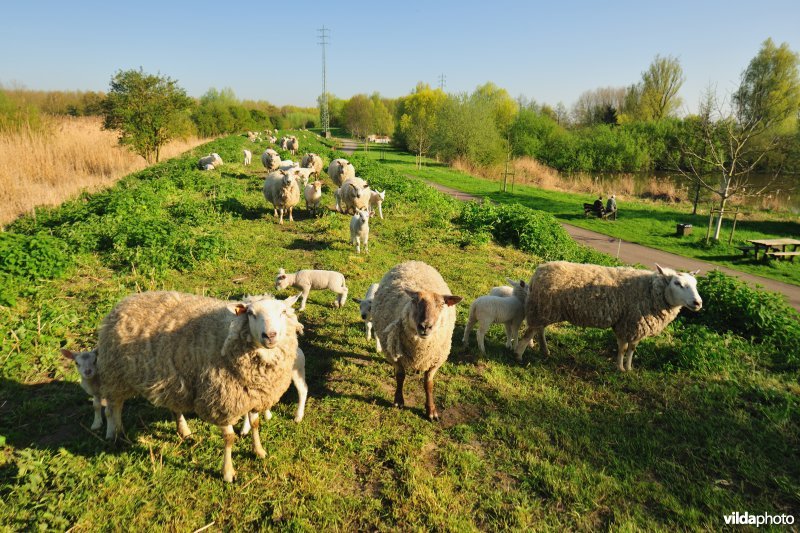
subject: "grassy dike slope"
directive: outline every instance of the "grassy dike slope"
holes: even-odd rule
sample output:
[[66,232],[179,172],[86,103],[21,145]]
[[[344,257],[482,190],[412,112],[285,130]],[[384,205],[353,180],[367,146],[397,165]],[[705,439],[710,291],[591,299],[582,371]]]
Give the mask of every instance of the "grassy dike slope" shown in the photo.
[[[730,511],[799,512],[800,498],[798,387],[795,375],[767,370],[759,364],[759,347],[738,337],[679,322],[655,339],[640,343],[633,374],[618,374],[611,361],[616,344],[610,331],[553,327],[550,359],[527,353],[525,366],[515,365],[497,325],[490,333],[488,358],[476,361],[475,339],[466,351],[459,346],[469,302],[508,276],[527,279],[540,259],[513,248],[479,243],[452,222],[458,208],[449,198],[373,163],[358,169],[363,177],[388,191],[384,219],[372,222],[370,254],[357,256],[348,244],[348,217],[331,212],[310,220],[301,209],[294,224],[276,225],[260,191],[264,173],[257,156],[251,168],[238,164],[243,146],[259,155],[267,145],[253,146],[240,136],[207,144],[189,155],[130,176],[109,191],[82,198],[14,225],[14,239],[34,235],[4,288],[9,305],[0,309],[0,529],[195,529],[209,524],[230,529],[436,529],[445,530],[645,528],[719,528]],[[407,409],[392,409],[393,372],[365,338],[355,303],[333,310],[331,293],[314,291],[301,318],[307,331],[300,344],[306,354],[310,397],[303,423],[291,422],[297,396],[292,388],[261,429],[267,459],[257,459],[244,439],[234,447],[237,482],[227,486],[220,478],[222,439],[216,428],[190,418],[194,436],[181,443],[168,412],[136,399],[125,406],[124,418],[130,442],[114,448],[90,431],[91,409],[74,368],[57,353],[63,339],[71,349],[91,345],[100,319],[123,297],[137,290],[171,289],[231,299],[271,290],[277,269],[322,268],[345,271],[352,296],[359,297],[393,265],[407,259],[420,259],[438,268],[454,293],[462,296],[453,352],[436,379],[436,397],[443,421],[435,425],[424,420],[424,394],[419,378],[406,380]],[[214,151],[230,162],[216,172],[195,171],[196,156]],[[324,154],[326,165],[333,154],[300,131],[302,149]],[[44,272],[24,257],[41,257],[63,267]],[[334,204],[328,188],[324,204]]]

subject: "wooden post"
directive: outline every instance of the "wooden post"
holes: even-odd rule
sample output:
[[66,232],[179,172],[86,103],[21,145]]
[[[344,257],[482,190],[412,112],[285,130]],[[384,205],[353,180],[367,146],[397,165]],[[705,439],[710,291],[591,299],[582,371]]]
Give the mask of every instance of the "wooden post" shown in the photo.
[[707,245],[710,237],[711,229],[713,221],[713,216],[716,210],[712,207],[710,207],[709,220],[705,242]]
[[737,219],[739,212],[739,207],[737,207],[734,214],[732,230],[729,238],[728,245],[731,245],[735,230]]
[[700,188],[700,184],[698,180],[698,182],[696,188],[694,200],[693,204],[693,208],[692,215],[696,215],[697,211],[697,206],[699,199]]

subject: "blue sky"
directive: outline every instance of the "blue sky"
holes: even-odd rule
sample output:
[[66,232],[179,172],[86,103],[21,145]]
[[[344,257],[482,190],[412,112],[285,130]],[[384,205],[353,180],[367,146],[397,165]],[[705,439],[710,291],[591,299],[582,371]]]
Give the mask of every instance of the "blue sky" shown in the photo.
[[107,90],[111,76],[119,69],[142,68],[175,77],[191,96],[199,96],[210,87],[231,87],[240,98],[267,100],[275,104],[314,105],[321,88],[321,50],[317,43],[317,31],[324,23],[331,31],[328,53],[328,88],[340,98],[375,91],[390,97],[405,95],[421,80],[435,85],[443,72],[448,92],[469,92],[486,81],[493,81],[515,97],[521,95],[554,105],[560,101],[569,107],[583,91],[605,86],[626,86],[637,81],[656,54],[678,57],[687,78],[681,92],[687,111],[695,110],[702,91],[712,83],[722,95],[736,87],[740,74],[766,38],[788,43],[795,52],[800,51],[800,3],[796,0],[734,1],[571,1],[545,2],[408,0],[403,2],[286,1],[229,3],[152,1],[122,2],[108,1],[20,1],[4,6],[3,28],[0,34],[0,84],[18,83],[32,89]]

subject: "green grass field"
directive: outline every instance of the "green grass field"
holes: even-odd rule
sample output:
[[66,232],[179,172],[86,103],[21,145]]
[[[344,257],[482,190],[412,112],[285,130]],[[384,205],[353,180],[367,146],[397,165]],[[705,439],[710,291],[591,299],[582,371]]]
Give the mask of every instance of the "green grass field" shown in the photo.
[[[17,223],[10,231],[26,235],[49,235],[68,243],[65,273],[4,287],[11,302],[0,310],[0,530],[192,530],[214,523],[211,529],[364,530],[720,529],[728,512],[800,513],[800,415],[797,373],[765,367],[761,346],[730,333],[722,333],[678,321],[657,338],[641,342],[630,374],[617,373],[612,362],[617,345],[610,331],[561,326],[550,331],[551,356],[544,360],[529,350],[520,366],[504,348],[502,328],[494,325],[487,339],[488,356],[478,359],[474,336],[467,350],[459,345],[470,301],[510,277],[527,279],[540,259],[507,246],[473,245],[452,220],[459,208],[453,200],[396,174],[363,176],[392,186],[384,206],[385,219],[371,222],[370,254],[356,255],[348,242],[348,217],[331,211],[312,219],[300,208],[294,223],[276,224],[261,192],[263,173],[258,156],[251,167],[240,166],[241,148],[252,145],[243,137],[228,137],[128,178],[107,192],[84,197]],[[225,485],[220,476],[222,440],[217,428],[189,417],[194,436],[181,442],[168,412],[140,400],[126,403],[124,419],[130,442],[112,446],[89,428],[93,411],[72,364],[57,353],[63,341],[70,349],[92,346],[98,321],[123,297],[138,290],[171,289],[231,299],[272,290],[277,269],[322,268],[346,272],[351,297],[359,297],[392,266],[409,258],[426,261],[440,271],[454,294],[462,295],[453,351],[436,378],[436,400],[443,421],[431,424],[424,419],[424,392],[418,376],[406,381],[406,409],[393,409],[394,372],[365,338],[356,303],[334,310],[332,292],[313,292],[301,319],[310,395],[303,423],[292,422],[297,396],[292,387],[260,429],[267,459],[257,459],[244,438],[233,448],[237,482]],[[196,158],[214,150],[229,162],[215,172],[195,171]],[[326,167],[331,154],[306,133],[300,132],[302,150],[325,154]],[[334,205],[328,188],[324,204]]]
[[[752,254],[746,258],[735,246],[746,245],[748,239],[778,238],[783,237],[800,238],[800,220],[795,216],[787,214],[781,215],[755,212],[745,218],[737,221],[733,242],[727,245],[733,221],[725,219],[719,244],[704,245],[708,222],[708,205],[701,206],[699,215],[691,216],[691,204],[670,205],[659,202],[641,201],[620,201],[618,220],[614,221],[583,217],[582,203],[595,200],[590,195],[546,190],[524,185],[515,185],[513,194],[500,192],[500,183],[476,177],[450,168],[429,159],[421,170],[414,167],[414,156],[389,147],[383,149],[372,148],[367,157],[381,161],[399,172],[431,181],[500,203],[516,203],[551,213],[561,221],[625,240],[789,283],[800,284],[800,263],[784,261],[753,261]],[[692,223],[694,231],[690,237],[676,237],[677,223]]]

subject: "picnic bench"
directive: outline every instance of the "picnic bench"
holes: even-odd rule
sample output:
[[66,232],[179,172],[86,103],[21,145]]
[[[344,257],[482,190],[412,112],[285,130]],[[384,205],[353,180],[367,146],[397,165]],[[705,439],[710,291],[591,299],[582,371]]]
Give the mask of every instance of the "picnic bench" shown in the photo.
[[[762,260],[772,257],[779,259],[788,258],[790,262],[793,262],[794,257],[800,255],[800,250],[797,249],[800,247],[800,240],[788,238],[782,238],[778,239],[754,239],[746,241],[753,245],[738,247],[746,255],[752,250],[754,254],[754,259],[758,260],[759,252],[762,252]],[[791,246],[791,250],[787,249]]]
[[608,211],[601,207],[599,209],[595,208],[594,204],[590,203],[583,203],[584,216],[587,217],[591,214],[603,219],[609,219],[616,220],[617,216],[617,210]]

